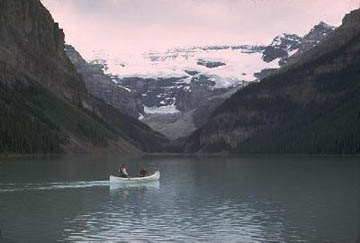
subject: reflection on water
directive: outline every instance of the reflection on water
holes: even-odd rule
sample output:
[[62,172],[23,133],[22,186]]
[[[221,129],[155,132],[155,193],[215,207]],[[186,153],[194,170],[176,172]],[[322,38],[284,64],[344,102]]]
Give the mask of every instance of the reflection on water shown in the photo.
[[[150,182],[126,184],[111,184],[109,192],[110,197],[108,201],[92,212],[79,216],[67,222],[67,229],[64,230],[64,237],[66,241],[109,240],[114,241],[124,239],[128,239],[127,235],[132,234],[135,232],[141,233],[144,229],[150,226],[149,219],[152,215],[152,209],[149,207],[154,207],[152,198],[157,194],[159,196],[160,184],[159,180],[158,181]],[[137,228],[134,224],[135,221],[140,221],[141,228]],[[81,227],[80,233],[79,231],[79,227]]]
[[[64,232],[64,238],[69,241],[106,240],[127,240],[131,239],[156,241],[160,239],[166,241],[192,241],[196,240],[233,241],[263,241],[267,239],[282,239],[283,229],[282,223],[275,222],[268,224],[263,222],[271,220],[271,216],[257,207],[256,202],[247,200],[224,198],[218,196],[213,198],[209,197],[203,198],[189,194],[180,200],[169,191],[160,192],[160,182],[155,182],[141,184],[119,185],[110,188],[110,198],[106,203],[71,220],[66,222],[66,228]],[[269,203],[269,207],[276,206]]]
[[[65,242],[98,240],[121,241],[170,241],[191,242],[195,241],[238,242],[356,242],[359,232],[359,198],[360,184],[358,160],[350,158],[294,157],[159,157],[154,156],[128,161],[129,171],[135,175],[142,162],[146,161],[147,169],[161,171],[162,177],[160,181],[135,184],[124,184],[110,185],[106,178],[119,167],[114,158],[104,159],[95,158],[35,161],[14,161],[0,164],[0,226],[3,236],[16,242],[52,242],[60,240]],[[17,170],[26,166],[27,170]]]
[[131,183],[125,184],[127,183],[119,184],[110,184],[110,195],[112,198],[116,198],[124,200],[130,198],[131,193],[135,194],[136,196],[139,200],[143,200],[146,192],[152,193],[155,191],[160,189],[160,182],[158,181],[151,181],[149,182],[135,183]]
[[[269,239],[280,240],[284,230],[282,223],[263,224],[262,222],[270,220],[270,216],[254,207],[254,205],[246,202],[237,204],[231,201],[223,200],[219,198],[209,204],[204,203],[202,207],[194,206],[180,202],[166,209],[165,203],[154,200],[156,197],[156,192],[141,186],[140,188],[129,188],[112,192],[110,201],[106,204],[101,206],[92,212],[81,215],[72,220],[67,222],[67,229],[65,229],[65,239],[69,241],[94,240],[127,240],[131,239],[155,241],[160,239],[164,241],[182,241],[187,242],[197,240],[225,242],[234,241],[252,242],[256,241],[260,242]],[[152,203],[145,203],[148,201]]]

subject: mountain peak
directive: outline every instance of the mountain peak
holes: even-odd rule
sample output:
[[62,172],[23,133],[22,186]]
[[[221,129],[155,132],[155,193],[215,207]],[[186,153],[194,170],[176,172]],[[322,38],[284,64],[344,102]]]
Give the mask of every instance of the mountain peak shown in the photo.
[[275,37],[272,42],[270,46],[279,46],[288,45],[289,43],[300,42],[302,38],[295,34],[283,33],[282,34]]
[[336,29],[336,27],[328,24],[322,21],[320,21],[320,23],[314,26],[314,28],[319,27],[327,29],[334,30]]
[[325,38],[336,29],[336,27],[329,25],[322,21],[321,22],[313,27],[308,34],[305,35],[304,38],[305,41],[318,43],[321,41]]
[[329,25],[322,21],[316,25],[303,37],[293,34],[284,33],[275,37],[270,45],[266,47],[262,57],[265,62],[271,62],[276,59],[280,59],[278,64],[283,65],[287,62],[289,58],[296,54],[302,53],[307,50],[315,46],[322,41],[331,33],[336,29],[336,27]]
[[269,63],[270,62],[274,61],[275,59],[279,59],[279,64],[283,64],[285,60],[299,49],[300,45],[302,42],[302,38],[295,34],[293,34],[283,33],[283,34],[276,36],[273,40],[271,44],[267,47],[265,49],[262,57],[264,61]]

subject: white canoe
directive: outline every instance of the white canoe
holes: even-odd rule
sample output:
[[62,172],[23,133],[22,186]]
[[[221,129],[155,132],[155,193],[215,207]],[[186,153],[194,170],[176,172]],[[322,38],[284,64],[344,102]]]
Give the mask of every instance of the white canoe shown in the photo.
[[155,173],[149,176],[143,177],[136,177],[128,178],[118,177],[116,176],[110,175],[110,184],[125,183],[135,183],[152,181],[156,181],[160,179],[160,171],[156,171]]
[[157,181],[147,181],[143,182],[119,183],[111,183],[110,186],[110,191],[113,192],[119,190],[117,189],[138,188],[144,188],[152,190],[159,190],[160,188],[160,182],[159,180]]

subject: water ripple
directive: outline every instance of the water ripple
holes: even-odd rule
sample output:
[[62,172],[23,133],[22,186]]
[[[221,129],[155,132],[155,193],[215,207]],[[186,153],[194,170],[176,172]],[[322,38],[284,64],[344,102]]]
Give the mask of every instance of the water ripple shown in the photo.
[[[253,243],[264,242],[356,242],[359,233],[357,217],[360,187],[358,173],[359,169],[358,161],[346,164],[336,162],[332,163],[314,163],[312,158],[308,164],[302,156],[295,164],[287,160],[283,163],[277,160],[270,162],[268,157],[264,159],[218,158],[178,158],[174,159],[152,159],[162,173],[161,181],[156,183],[113,186],[107,181],[98,181],[93,178],[106,178],[110,172],[116,169],[112,160],[108,163],[109,168],[97,161],[93,168],[86,164],[69,163],[64,165],[53,164],[46,170],[36,164],[26,167],[34,173],[18,169],[17,164],[10,163],[7,168],[2,168],[1,173],[6,177],[0,177],[0,226],[4,238],[10,239],[14,242],[147,242],[247,242]],[[34,181],[40,183],[12,183],[16,181]],[[51,177],[53,171],[60,171],[58,176]],[[57,178],[64,182],[48,182]],[[89,181],[75,181],[84,177]],[[78,171],[87,173],[77,175]],[[18,175],[14,171],[23,173]]]

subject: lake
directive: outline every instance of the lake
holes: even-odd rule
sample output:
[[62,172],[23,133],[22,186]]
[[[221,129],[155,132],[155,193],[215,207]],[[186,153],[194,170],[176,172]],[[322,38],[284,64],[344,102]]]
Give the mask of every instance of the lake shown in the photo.
[[[360,242],[360,158],[320,156],[279,156],[253,155],[231,156],[149,156],[134,158],[95,155],[87,156],[77,155],[34,158],[0,159],[0,226],[3,242],[80,242],[97,241],[174,242],[328,242]],[[136,175],[142,163],[151,171],[161,170],[161,181],[135,186],[110,187],[108,181],[109,175],[116,173],[121,161],[128,164],[130,174]]]

